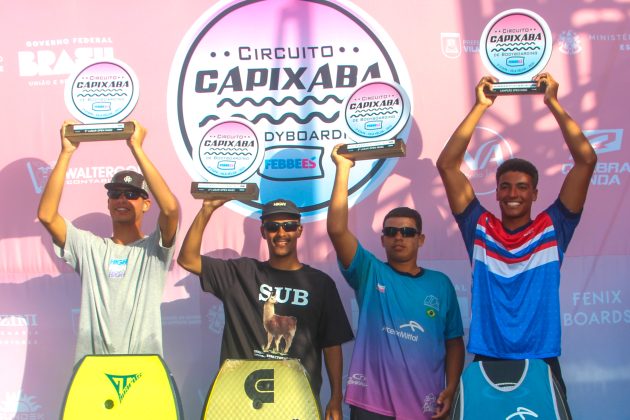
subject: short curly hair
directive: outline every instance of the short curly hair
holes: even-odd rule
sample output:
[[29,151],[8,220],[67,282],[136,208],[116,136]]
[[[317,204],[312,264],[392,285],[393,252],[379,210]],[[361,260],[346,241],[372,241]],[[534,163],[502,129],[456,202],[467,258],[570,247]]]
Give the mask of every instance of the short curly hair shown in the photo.
[[498,183],[500,176],[507,172],[519,172],[527,174],[531,177],[534,188],[537,188],[538,181],[539,177],[537,168],[530,162],[524,159],[518,158],[512,158],[505,161],[497,168],[496,173],[496,182]]

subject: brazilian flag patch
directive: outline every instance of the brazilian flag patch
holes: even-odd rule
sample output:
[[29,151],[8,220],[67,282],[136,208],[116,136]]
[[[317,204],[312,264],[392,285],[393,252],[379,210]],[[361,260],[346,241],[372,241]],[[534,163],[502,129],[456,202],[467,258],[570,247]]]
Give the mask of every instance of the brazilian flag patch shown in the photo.
[[426,311],[427,316],[431,317],[429,318],[434,318],[436,315],[437,314],[435,310],[431,308],[428,308]]

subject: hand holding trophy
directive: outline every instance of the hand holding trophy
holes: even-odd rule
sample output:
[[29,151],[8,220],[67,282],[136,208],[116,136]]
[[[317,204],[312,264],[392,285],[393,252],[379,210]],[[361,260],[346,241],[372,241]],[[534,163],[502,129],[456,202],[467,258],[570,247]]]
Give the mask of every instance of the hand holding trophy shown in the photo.
[[73,142],[108,140],[128,140],[135,131],[134,122],[120,122],[132,112],[139,98],[139,85],[137,77],[130,67],[118,60],[108,59],[108,60],[92,62],[69,77],[65,85],[65,102],[70,113],[83,124],[64,124],[63,136]]
[[402,87],[396,83],[382,80],[373,80],[359,86],[343,103],[343,117],[350,137],[359,140],[355,143],[342,145],[337,151],[338,154],[356,160],[376,159],[392,157],[400,157],[406,154],[405,144],[402,139],[396,138],[406,125],[410,115],[410,101]]
[[243,183],[257,172],[263,160],[265,149],[258,136],[253,125],[241,118],[232,118],[230,119],[220,120],[209,129],[200,140],[194,151],[194,161],[196,169],[206,181],[191,183],[191,193],[196,199],[217,200],[257,200],[259,195],[259,186],[254,183]]
[[492,87],[486,90],[487,95],[533,94],[545,92],[545,86],[533,80],[533,77],[542,71],[549,61],[552,50],[552,39],[550,30],[546,22],[536,13],[523,9],[510,9],[498,14],[486,25],[480,40],[480,53],[482,62],[486,68],[498,81],[492,84]]

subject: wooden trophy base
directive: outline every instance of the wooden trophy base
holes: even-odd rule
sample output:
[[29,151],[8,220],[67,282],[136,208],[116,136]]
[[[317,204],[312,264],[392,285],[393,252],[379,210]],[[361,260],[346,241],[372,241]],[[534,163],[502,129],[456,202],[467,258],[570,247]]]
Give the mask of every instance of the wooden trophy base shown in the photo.
[[405,143],[400,139],[390,139],[392,140],[373,141],[342,145],[338,150],[338,154],[356,161],[362,160],[388,158],[395,157],[404,157],[406,154],[406,150]]
[[488,95],[494,96],[505,95],[539,94],[545,93],[546,86],[542,83],[539,87],[536,82],[499,82],[497,83],[493,83],[492,89],[484,89],[484,92]]
[[257,184],[249,183],[221,183],[199,182],[191,182],[191,193],[194,198],[199,199],[222,199],[251,200],[257,200],[259,196],[259,188]]
[[122,122],[120,123],[79,124],[68,125],[64,127],[63,136],[74,142],[96,141],[117,140],[127,140],[131,137],[135,130],[135,124],[132,122]]

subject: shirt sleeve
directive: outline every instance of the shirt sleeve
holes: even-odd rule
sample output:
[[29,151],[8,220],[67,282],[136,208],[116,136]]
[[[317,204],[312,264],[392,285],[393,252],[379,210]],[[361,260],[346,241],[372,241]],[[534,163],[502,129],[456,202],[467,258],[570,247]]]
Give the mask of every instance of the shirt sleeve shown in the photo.
[[474,242],[478,219],[485,210],[481,205],[477,197],[475,197],[461,214],[454,214],[454,217],[457,223],[461,233],[470,259],[472,259],[472,255],[474,247]]
[[445,327],[445,339],[447,340],[463,336],[464,334],[461,313],[456,293],[452,283],[449,278],[445,276],[447,283],[447,289],[448,299],[447,297],[448,306],[446,314]]
[[80,272],[80,254],[81,250],[85,250],[88,245],[91,236],[96,236],[91,233],[77,228],[68,220],[64,219],[66,223],[66,239],[63,249],[53,242],[54,251],[57,256],[65,260],[67,264],[71,266],[76,272]]
[[366,262],[369,258],[370,254],[364,249],[360,243],[358,244],[356,252],[350,264],[346,270],[338,260],[338,265],[343,276],[351,287],[357,292],[364,284],[367,278],[367,266]]
[[563,253],[567,250],[569,243],[580,220],[582,212],[577,213],[573,213],[566,208],[558,197],[546,211],[551,218],[556,232],[558,244]]
[[350,324],[345,311],[335,283],[330,277],[328,277],[324,311],[322,319],[319,326],[320,341],[322,348],[329,347],[342,344],[353,339],[354,337]]
[[162,236],[161,231],[158,224],[155,229],[146,239],[150,243],[149,252],[152,254],[156,255],[158,259],[166,265],[169,265],[171,260],[172,260],[175,248],[174,246],[168,247],[164,247],[162,243]]
[[200,276],[201,286],[203,291],[211,293],[221,300],[229,293],[231,288],[237,283],[239,278],[249,278],[253,279],[255,276],[255,268],[252,260],[245,258],[225,260],[201,255],[202,268]]

